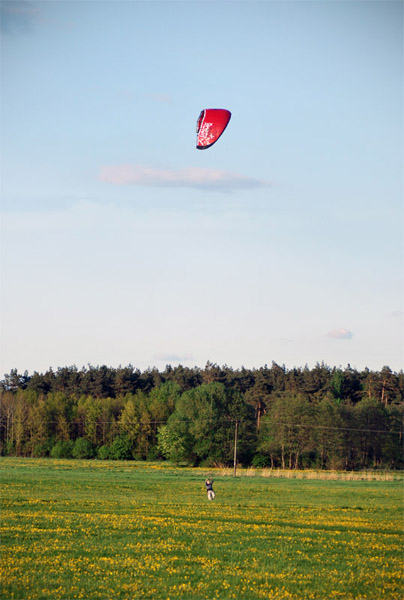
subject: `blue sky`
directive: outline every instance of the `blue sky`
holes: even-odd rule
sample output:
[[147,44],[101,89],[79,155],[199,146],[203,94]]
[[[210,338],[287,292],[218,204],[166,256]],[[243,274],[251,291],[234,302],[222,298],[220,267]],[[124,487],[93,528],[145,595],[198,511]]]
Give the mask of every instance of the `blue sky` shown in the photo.
[[[258,368],[273,361],[290,368],[323,361],[332,366],[401,370],[403,360],[403,3],[394,1],[204,2],[42,1],[1,1],[1,197],[2,201],[1,292],[2,337],[0,375],[14,368],[31,372],[68,365],[133,365],[141,369],[179,364],[202,367],[208,362]],[[195,150],[195,126],[200,110],[211,107],[230,109],[233,118],[222,138],[207,151]]]

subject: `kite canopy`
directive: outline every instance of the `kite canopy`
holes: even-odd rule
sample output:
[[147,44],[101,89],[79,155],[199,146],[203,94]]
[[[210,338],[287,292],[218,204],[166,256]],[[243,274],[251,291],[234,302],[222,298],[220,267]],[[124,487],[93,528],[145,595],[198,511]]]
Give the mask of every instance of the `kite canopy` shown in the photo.
[[197,149],[205,149],[211,147],[221,136],[229,123],[231,116],[230,110],[222,109],[206,109],[201,111],[197,123],[197,143],[196,145]]

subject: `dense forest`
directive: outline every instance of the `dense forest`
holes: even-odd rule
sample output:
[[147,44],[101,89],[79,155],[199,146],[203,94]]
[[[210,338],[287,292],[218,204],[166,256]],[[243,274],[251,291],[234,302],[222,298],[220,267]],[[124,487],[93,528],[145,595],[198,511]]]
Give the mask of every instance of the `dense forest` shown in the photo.
[[232,464],[236,438],[238,462],[246,466],[281,468],[358,469],[367,468],[403,468],[403,434],[404,372],[394,373],[388,366],[379,371],[332,368],[324,364],[309,367],[288,369],[275,363],[258,369],[234,369],[207,362],[205,369],[166,366],[165,370],[149,369],[143,372],[130,365],[126,367],[89,366],[80,370],[74,366],[30,375],[12,370],[0,383],[0,455],[37,457],[160,460],[166,459],[179,463],[208,466]]

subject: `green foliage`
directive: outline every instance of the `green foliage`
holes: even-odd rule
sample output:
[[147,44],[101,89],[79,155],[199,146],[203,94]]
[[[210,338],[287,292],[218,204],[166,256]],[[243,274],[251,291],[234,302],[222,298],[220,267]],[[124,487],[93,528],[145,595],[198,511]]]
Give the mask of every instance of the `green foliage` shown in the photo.
[[336,369],[333,373],[331,383],[331,390],[333,395],[335,399],[338,403],[342,401],[343,395],[343,390],[344,374],[341,369]]
[[2,455],[25,456],[29,457],[69,454],[64,443],[75,442],[75,452],[81,457],[121,458],[152,460],[164,458],[194,465],[232,465],[237,425],[237,461],[245,465],[259,460],[273,467],[302,468],[404,468],[401,440],[404,402],[404,373],[394,373],[386,366],[379,372],[331,369],[322,363],[310,368],[288,370],[276,363],[256,370],[237,370],[208,363],[204,370],[168,366],[163,373],[151,368],[142,373],[130,366],[123,368],[91,367],[80,371],[74,367],[20,376],[15,370],[0,383],[0,451]]
[[118,420],[119,431],[126,435],[129,439],[133,441],[136,437],[140,429],[136,399],[136,397],[128,396],[126,400],[125,405]]
[[269,456],[265,454],[258,453],[254,455],[252,459],[251,464],[254,468],[264,468],[270,466],[270,461]]
[[[73,455],[73,449],[75,445],[73,441],[58,441],[53,447],[50,453],[51,458],[71,458]],[[80,455],[78,458],[82,458]]]
[[77,459],[88,459],[94,457],[94,448],[92,444],[88,439],[84,438],[78,438],[75,442],[72,451],[72,456]]
[[241,461],[246,460],[250,453],[254,442],[255,425],[251,407],[245,403],[241,394],[236,390],[227,388],[223,383],[214,382],[205,384],[186,392],[179,397],[174,412],[169,419],[166,428],[162,432],[162,440],[159,440],[161,451],[165,457],[170,450],[170,443],[174,444],[176,460],[187,459],[193,464],[229,464],[233,460],[235,423],[240,422],[240,432],[238,448],[238,456]]
[[101,460],[109,460],[110,458],[110,450],[109,446],[104,445],[100,447],[99,447],[97,451],[97,458]]
[[132,452],[133,443],[129,435],[126,434],[116,437],[109,448],[109,454],[108,458],[115,460],[130,460],[132,457],[133,459]]
[[174,429],[167,426],[160,426],[158,433],[158,449],[162,456],[171,461],[178,463],[187,458],[187,455],[185,445],[184,436],[179,432]]

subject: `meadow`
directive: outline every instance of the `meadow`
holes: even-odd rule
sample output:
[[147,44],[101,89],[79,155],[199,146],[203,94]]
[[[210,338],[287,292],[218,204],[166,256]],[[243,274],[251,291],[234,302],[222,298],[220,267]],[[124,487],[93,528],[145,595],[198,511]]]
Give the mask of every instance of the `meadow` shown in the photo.
[[[230,473],[212,470],[179,468],[135,462],[117,462],[3,458],[1,462],[2,496],[1,525],[1,573],[0,596],[2,600],[23,599],[128,599],[147,598],[155,600],[241,599],[343,599],[403,599],[403,479],[361,481],[338,479],[317,479],[255,476],[234,478]],[[216,499],[212,502],[207,501],[204,482],[207,475],[213,476]]]

